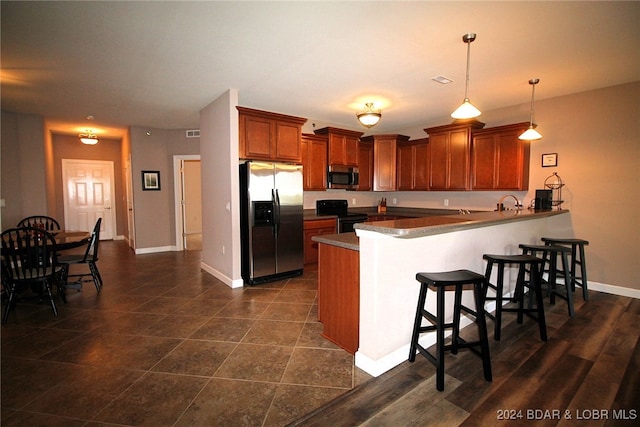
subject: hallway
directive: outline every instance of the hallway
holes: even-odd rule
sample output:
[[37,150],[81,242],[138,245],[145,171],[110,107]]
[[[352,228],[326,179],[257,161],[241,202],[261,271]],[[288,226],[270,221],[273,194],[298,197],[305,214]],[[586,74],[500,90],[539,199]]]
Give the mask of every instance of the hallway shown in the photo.
[[367,374],[354,367],[353,357],[320,336],[321,324],[317,322],[316,271],[308,271],[301,277],[245,289],[232,289],[199,269],[201,254],[197,251],[173,252],[134,256],[123,241],[103,241],[98,266],[105,281],[100,296],[90,282],[81,292],[67,291],[68,305],[58,300],[59,318],[54,318],[47,304],[19,303],[2,331],[2,425],[145,425],[162,426],[225,425],[280,426],[296,420],[370,378]]

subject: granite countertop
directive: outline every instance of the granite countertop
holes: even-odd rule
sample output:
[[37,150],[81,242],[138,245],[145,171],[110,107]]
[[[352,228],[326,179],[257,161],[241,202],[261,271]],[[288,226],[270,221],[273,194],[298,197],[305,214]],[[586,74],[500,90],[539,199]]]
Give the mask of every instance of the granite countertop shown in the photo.
[[317,242],[339,247],[350,250],[359,251],[359,240],[355,232],[347,232],[349,233],[331,234],[325,234],[314,236],[313,235],[312,240]]
[[[372,207],[361,207],[357,208],[353,207],[349,207],[348,211],[352,214],[363,214],[379,216],[400,216],[410,218],[414,218],[437,215],[458,215],[460,211],[449,209],[421,208],[388,207],[386,213],[378,213],[376,205]],[[338,217],[335,215],[317,215],[315,209],[305,209],[303,212],[305,221],[328,219],[333,219]]]
[[534,219],[568,213],[569,210],[536,212],[532,210],[526,209],[522,210],[510,210],[504,211],[478,212],[467,214],[436,216],[429,216],[418,218],[406,218],[394,220],[359,223],[354,225],[354,229],[373,231],[394,237],[411,238],[450,232],[493,225],[501,223]]

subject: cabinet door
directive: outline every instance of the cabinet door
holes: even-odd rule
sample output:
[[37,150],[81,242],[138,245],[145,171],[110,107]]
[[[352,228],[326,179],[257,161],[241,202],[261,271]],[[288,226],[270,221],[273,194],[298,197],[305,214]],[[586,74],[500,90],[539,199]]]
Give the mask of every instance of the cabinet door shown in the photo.
[[449,160],[448,183],[447,188],[451,190],[465,190],[469,188],[470,151],[470,144],[469,131],[465,129],[450,132],[449,139]]
[[395,138],[393,139],[376,139],[374,142],[374,154],[373,158],[374,164],[374,191],[396,191],[396,162],[397,146]]
[[345,158],[344,156],[345,165],[350,166],[358,167],[359,164],[358,159],[358,154],[359,138],[348,136],[344,137],[344,146]]
[[295,124],[291,124],[286,122],[277,121],[275,125],[276,127],[276,143],[275,158],[279,160],[289,160],[299,162],[301,161],[301,149],[300,145],[301,131],[301,127]]
[[429,176],[428,172],[429,158],[428,159],[429,148],[428,143],[419,143],[414,146],[414,173],[413,186],[412,190],[418,190],[423,191],[429,189]]
[[330,220],[313,220],[305,221],[304,226],[304,264],[313,263],[317,263],[318,259],[318,243],[312,240],[313,235],[314,236],[325,234],[336,234],[336,222],[335,218]]
[[474,137],[473,144],[473,189],[482,190],[490,190],[495,188],[496,155],[497,156],[494,134]]
[[497,136],[496,144],[498,151],[498,155],[496,171],[496,189],[528,190],[529,142],[518,140],[518,131],[506,134],[501,134]]
[[439,134],[434,134],[429,136],[429,143],[430,147],[429,151],[430,157],[430,189],[441,190],[447,190],[448,156],[448,133],[441,133]]
[[274,121],[269,119],[251,116],[242,116],[241,125],[243,125],[241,129],[241,149],[244,148],[240,154],[242,158],[253,159],[271,159],[273,154],[271,150],[274,140]]
[[374,152],[372,143],[364,142],[359,143],[359,165],[358,163],[359,171],[359,191],[371,191],[373,188],[373,170]]
[[346,137],[343,135],[329,134],[328,143],[328,156],[330,165],[346,165],[346,153],[345,149],[346,145],[345,143]]
[[487,129],[474,133],[472,152],[472,190],[527,190],[529,178],[529,163],[530,145],[528,141],[522,141],[517,138],[527,128],[527,122]]
[[302,136],[302,155],[304,186],[304,190],[311,191],[322,191],[326,190],[327,167],[327,146],[326,139],[315,136],[310,138]]
[[397,161],[397,187],[399,191],[406,191],[413,190],[414,182],[414,160],[415,146],[411,145],[403,145],[398,148]]

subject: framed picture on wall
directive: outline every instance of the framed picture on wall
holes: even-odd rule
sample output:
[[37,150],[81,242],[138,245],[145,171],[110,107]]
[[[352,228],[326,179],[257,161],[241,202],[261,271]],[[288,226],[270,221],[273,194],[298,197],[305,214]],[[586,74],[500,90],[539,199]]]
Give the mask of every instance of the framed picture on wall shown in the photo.
[[556,167],[558,163],[557,162],[557,153],[548,153],[546,154],[542,154],[542,167]]
[[160,180],[160,175],[159,171],[142,171],[142,189],[145,191],[158,191],[161,189]]

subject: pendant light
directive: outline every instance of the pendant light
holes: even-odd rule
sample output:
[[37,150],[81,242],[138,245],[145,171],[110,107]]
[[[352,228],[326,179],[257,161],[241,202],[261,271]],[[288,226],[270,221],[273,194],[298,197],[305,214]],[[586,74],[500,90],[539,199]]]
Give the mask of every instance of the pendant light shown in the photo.
[[94,134],[91,130],[87,129],[86,133],[82,134],[79,135],[79,138],[82,143],[88,145],[95,145],[98,143],[98,139],[96,134]]
[[364,110],[356,114],[359,121],[364,127],[370,128],[377,124],[381,118],[381,112],[379,109],[375,109],[373,103],[366,103]]
[[465,94],[463,102],[451,115],[452,118],[457,119],[470,119],[479,116],[481,113],[476,107],[471,104],[468,97],[469,81],[470,55],[470,45],[476,38],[476,33],[469,33],[462,36],[463,42],[467,44],[467,56],[466,77]]
[[519,140],[526,140],[530,141],[534,140],[538,140],[542,138],[542,136],[536,129],[537,125],[533,122],[534,118],[534,103],[535,85],[539,83],[539,78],[534,78],[529,80],[529,83],[532,87],[532,91],[530,113],[530,125],[528,129],[519,136]]

